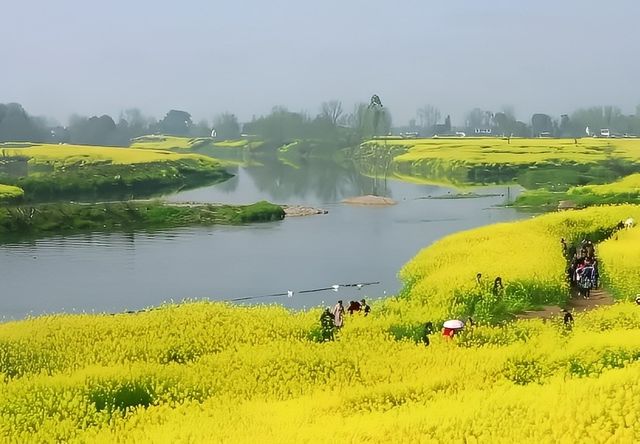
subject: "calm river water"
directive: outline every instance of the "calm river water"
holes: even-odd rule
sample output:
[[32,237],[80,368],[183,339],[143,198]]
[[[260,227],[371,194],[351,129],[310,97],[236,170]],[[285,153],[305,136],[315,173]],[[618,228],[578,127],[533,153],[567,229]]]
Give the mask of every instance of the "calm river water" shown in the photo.
[[[263,199],[282,204],[302,204],[327,209],[329,214],[287,219],[274,223],[175,229],[155,232],[93,233],[0,243],[0,319],[14,319],[51,312],[116,312],[139,309],[172,300],[177,301],[187,298],[206,298],[220,300],[293,291],[293,297],[254,298],[250,303],[278,303],[297,308],[365,297],[373,299],[397,292],[401,285],[397,278],[398,269],[422,248],[450,233],[496,222],[527,217],[513,209],[501,208],[513,191],[504,187],[481,191],[495,196],[464,199],[441,199],[453,193],[450,189],[434,186],[409,184],[397,181],[376,181],[360,175],[352,168],[319,161],[295,167],[272,161],[261,166],[237,168],[235,177],[224,183],[167,196],[170,201],[249,203]],[[341,199],[373,192],[389,196],[398,201],[398,205],[383,207],[363,207],[340,204]],[[358,290],[353,288],[298,294],[298,291],[371,281],[381,282]]]

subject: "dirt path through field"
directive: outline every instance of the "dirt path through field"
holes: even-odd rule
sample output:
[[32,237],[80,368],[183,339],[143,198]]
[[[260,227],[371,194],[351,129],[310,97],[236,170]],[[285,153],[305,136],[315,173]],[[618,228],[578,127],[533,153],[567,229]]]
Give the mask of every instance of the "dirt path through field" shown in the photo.
[[[609,292],[605,288],[592,289],[589,299],[585,299],[579,295],[577,291],[572,290],[572,297],[568,302],[566,308],[571,312],[578,313],[595,309],[602,306],[612,305],[616,302]],[[539,310],[530,310],[515,315],[516,319],[533,319],[535,318],[548,319],[554,316],[560,316],[562,312],[562,308],[557,305],[544,306]]]

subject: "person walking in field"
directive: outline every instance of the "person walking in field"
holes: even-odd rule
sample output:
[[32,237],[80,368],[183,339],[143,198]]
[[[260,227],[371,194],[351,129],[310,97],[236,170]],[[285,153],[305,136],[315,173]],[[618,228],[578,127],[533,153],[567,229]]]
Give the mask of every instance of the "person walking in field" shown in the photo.
[[327,306],[323,312],[320,317],[320,321],[322,337],[323,341],[332,341],[334,338],[333,330],[334,332],[334,317],[331,312],[331,308]]
[[361,311],[362,307],[362,306],[359,302],[355,301],[350,301],[349,306],[347,309],[347,310],[351,316],[354,312],[358,312]]
[[495,278],[492,291],[494,295],[498,295],[504,288],[502,281],[502,278],[499,276]]
[[572,315],[567,309],[563,309],[563,322],[565,327],[569,329],[573,326],[574,319]]
[[427,322],[424,327],[421,339],[425,346],[429,346],[430,342],[429,335],[431,335],[434,331],[433,323],[431,322]]
[[343,305],[342,300],[338,300],[337,304],[333,307],[332,313],[334,317],[334,323],[335,327],[339,329],[342,328],[344,320],[344,314],[345,310]]
[[365,299],[363,299],[359,302],[361,302],[361,308],[363,312],[365,317],[368,316],[371,311],[371,307],[367,304]]

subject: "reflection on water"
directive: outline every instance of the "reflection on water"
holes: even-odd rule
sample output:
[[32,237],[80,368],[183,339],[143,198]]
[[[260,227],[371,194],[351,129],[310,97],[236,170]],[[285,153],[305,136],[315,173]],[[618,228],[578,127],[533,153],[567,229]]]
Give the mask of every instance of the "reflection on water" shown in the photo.
[[191,298],[227,299],[325,287],[335,284],[380,281],[380,285],[357,289],[345,289],[262,300],[299,308],[334,302],[338,297],[344,300],[381,297],[398,291],[397,272],[418,250],[449,233],[491,223],[523,217],[514,210],[496,207],[506,202],[506,188],[490,189],[491,196],[468,199],[430,199],[425,197],[448,196],[453,192],[445,188],[392,181],[386,183],[386,195],[394,198],[399,204],[386,207],[362,207],[339,204],[343,198],[371,193],[374,187],[384,191],[385,186],[359,174],[352,168],[325,161],[315,161],[293,165],[270,160],[261,166],[237,168],[233,179],[224,183],[167,196],[172,201],[247,203],[263,199],[283,204],[298,204],[320,206],[329,210],[329,214],[299,218],[289,218],[280,222],[231,227],[227,226],[186,228],[151,232],[81,234],[7,243],[0,246],[0,314],[9,318],[19,318],[31,313],[92,310],[114,312],[160,304],[164,301]]

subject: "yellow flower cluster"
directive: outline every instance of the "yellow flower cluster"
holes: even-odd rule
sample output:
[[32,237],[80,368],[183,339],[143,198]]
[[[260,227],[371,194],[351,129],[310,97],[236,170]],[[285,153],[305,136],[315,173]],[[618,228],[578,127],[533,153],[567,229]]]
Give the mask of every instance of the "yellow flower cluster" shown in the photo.
[[0,202],[4,200],[11,200],[18,199],[24,196],[24,191],[20,188],[15,186],[7,185],[0,184]]

